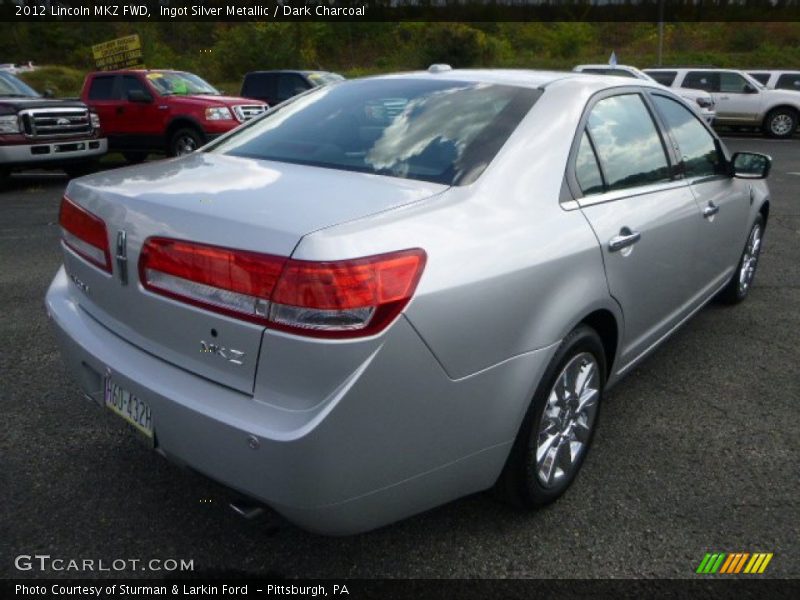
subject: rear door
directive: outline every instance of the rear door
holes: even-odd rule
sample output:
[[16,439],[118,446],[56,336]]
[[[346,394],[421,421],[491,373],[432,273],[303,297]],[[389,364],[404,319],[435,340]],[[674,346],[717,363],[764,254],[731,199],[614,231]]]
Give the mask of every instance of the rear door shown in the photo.
[[621,355],[623,365],[630,363],[666,333],[690,310],[693,284],[691,274],[698,234],[698,207],[687,182],[673,177],[671,152],[658,128],[644,95],[637,91],[618,92],[598,98],[588,109],[580,139],[576,144],[572,186],[578,186],[578,203],[598,238],[603,256],[610,293],[619,303],[625,316]]
[[708,294],[727,280],[741,252],[741,248],[737,242],[745,239],[750,205],[750,195],[746,182],[731,177],[727,174],[726,159],[721,146],[700,119],[680,103],[670,97],[654,92],[651,96],[655,107],[668,129],[670,138],[679,157],[680,170],[690,185],[700,207],[697,259],[694,264],[695,286],[701,294]]

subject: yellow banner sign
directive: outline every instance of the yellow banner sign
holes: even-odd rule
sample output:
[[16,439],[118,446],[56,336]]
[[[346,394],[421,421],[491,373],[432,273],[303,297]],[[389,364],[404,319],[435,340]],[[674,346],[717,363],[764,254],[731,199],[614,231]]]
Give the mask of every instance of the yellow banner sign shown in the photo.
[[93,57],[97,68],[101,70],[110,70],[124,68],[136,67],[142,65],[142,54],[141,43],[138,33],[95,45],[92,46]]

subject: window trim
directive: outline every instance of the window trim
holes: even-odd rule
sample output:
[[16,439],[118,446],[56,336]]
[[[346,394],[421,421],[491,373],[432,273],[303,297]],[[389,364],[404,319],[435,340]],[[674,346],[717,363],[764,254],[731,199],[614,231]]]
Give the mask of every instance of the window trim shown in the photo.
[[[702,175],[686,177],[683,166],[683,156],[680,150],[680,145],[672,133],[672,129],[661,114],[652,97],[657,96],[663,97],[681,104],[680,100],[661,90],[652,90],[647,93],[654,111],[659,117],[662,128],[674,151],[674,155],[676,159],[675,171],[678,178],[685,180],[692,184],[729,178],[729,176],[723,173],[711,175]],[[707,122],[689,108],[685,107],[691,115],[711,136],[714,141],[717,152],[721,154],[723,163],[727,164],[730,160],[727,152],[719,137]]]
[[[687,185],[686,180],[676,174],[676,167],[679,159],[671,142],[668,145],[663,123],[655,111],[647,94],[650,87],[628,85],[602,90],[591,96],[584,107],[582,114],[574,133],[567,162],[564,179],[572,197],[566,200],[560,199],[562,207],[566,210],[618,200],[623,198],[652,193],[658,191]],[[651,118],[667,160],[668,168],[671,176],[670,180],[652,184],[646,184],[615,190],[608,190],[605,171],[597,153],[592,137],[586,126],[590,115],[597,103],[605,99],[622,95],[638,95]],[[586,195],[582,192],[576,176],[575,165],[582,135],[585,130],[588,135],[604,182],[604,189],[602,193]]]

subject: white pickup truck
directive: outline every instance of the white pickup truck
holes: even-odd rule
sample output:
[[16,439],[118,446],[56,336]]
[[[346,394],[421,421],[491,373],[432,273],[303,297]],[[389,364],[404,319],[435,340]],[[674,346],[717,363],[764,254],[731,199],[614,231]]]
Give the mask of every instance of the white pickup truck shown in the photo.
[[711,94],[715,102],[717,114],[715,124],[726,125],[760,127],[766,135],[776,138],[788,138],[793,135],[800,121],[800,94],[793,91],[766,88],[749,74],[739,70],[711,68],[657,68],[644,71],[663,84],[673,88],[701,90]]

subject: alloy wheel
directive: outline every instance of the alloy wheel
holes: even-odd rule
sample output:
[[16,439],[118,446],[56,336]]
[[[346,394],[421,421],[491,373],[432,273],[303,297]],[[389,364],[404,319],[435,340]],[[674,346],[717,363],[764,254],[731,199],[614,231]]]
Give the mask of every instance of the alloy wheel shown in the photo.
[[552,487],[572,476],[581,456],[585,451],[591,437],[600,397],[600,375],[597,361],[593,354],[586,351],[573,357],[562,370],[549,394],[541,419],[536,446],[536,474],[539,481],[544,487]]
[[744,294],[749,288],[753,280],[758,262],[761,246],[761,240],[762,234],[760,225],[756,224],[751,231],[742,259],[739,274],[739,290],[740,294]]
[[795,125],[794,119],[790,115],[783,113],[779,113],[770,120],[770,128],[772,133],[777,136],[784,136],[793,132]]

